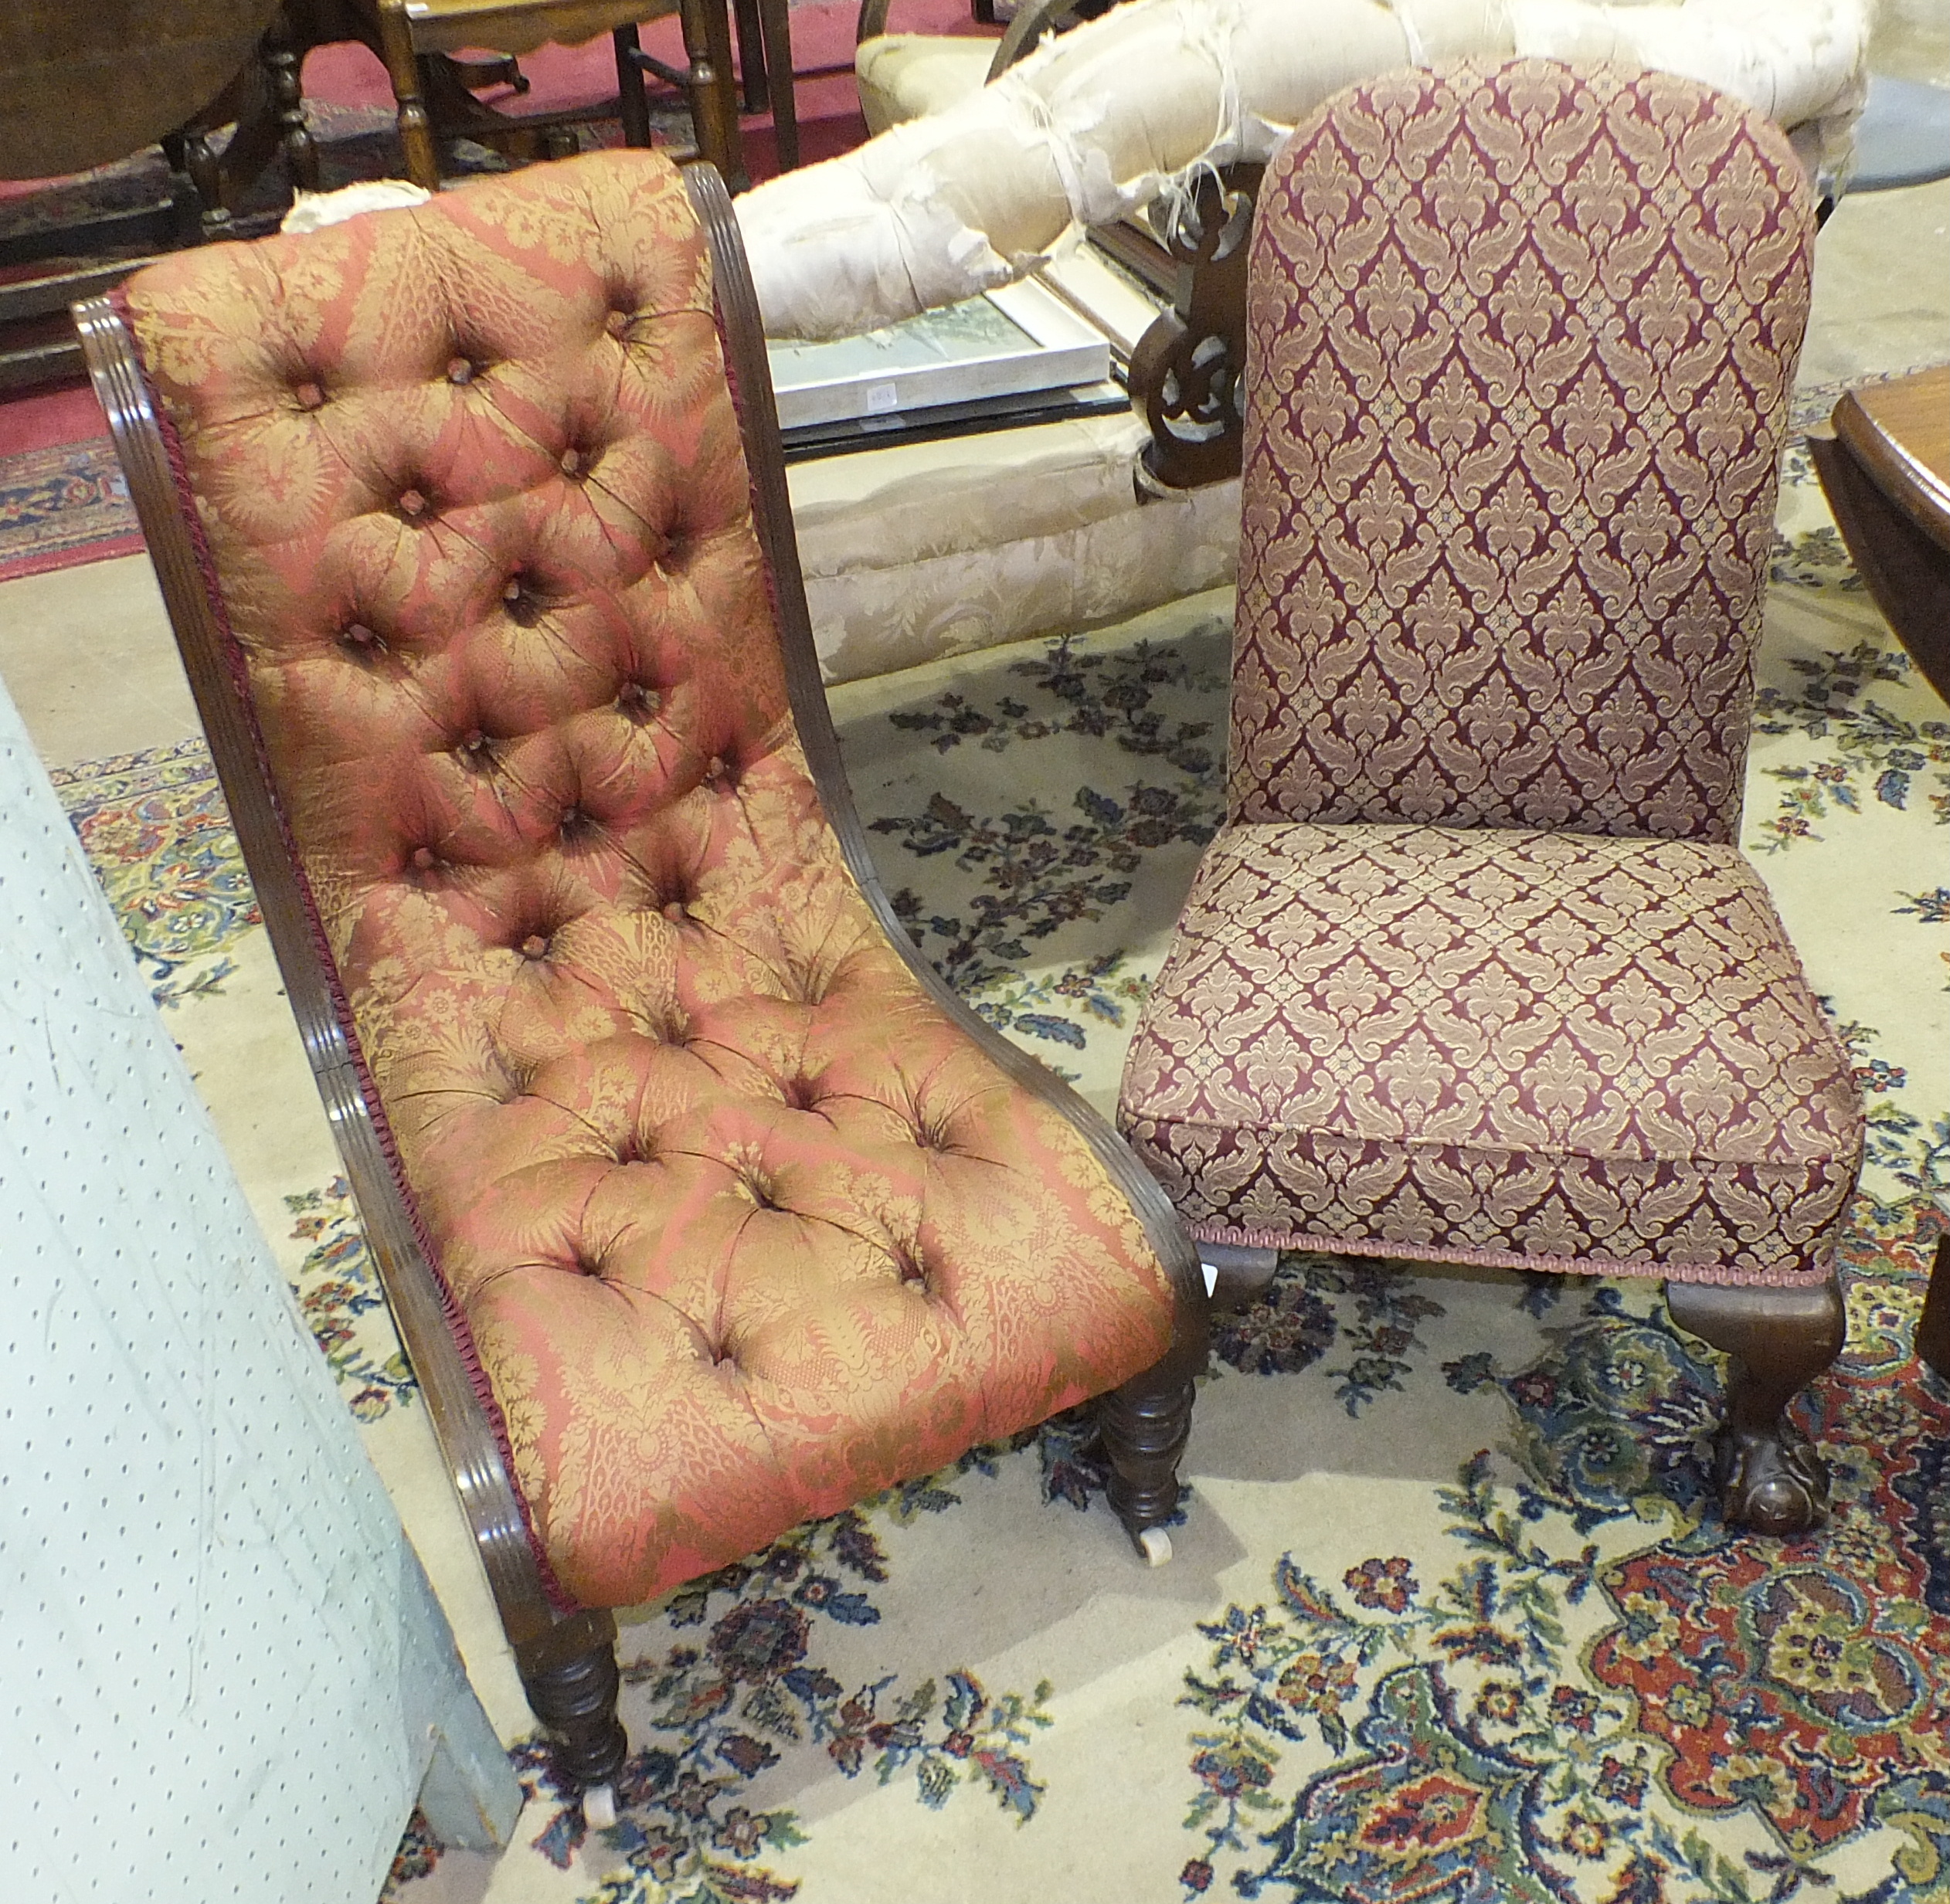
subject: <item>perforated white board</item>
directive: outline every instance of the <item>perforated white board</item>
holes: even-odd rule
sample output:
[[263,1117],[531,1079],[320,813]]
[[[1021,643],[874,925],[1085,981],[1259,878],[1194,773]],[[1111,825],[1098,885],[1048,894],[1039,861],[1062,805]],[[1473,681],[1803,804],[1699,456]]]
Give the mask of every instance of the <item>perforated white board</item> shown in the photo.
[[430,1750],[424,1707],[428,1668],[459,1678],[449,1636],[429,1633],[424,1579],[290,1297],[9,700],[0,691],[0,1899],[16,1904],[62,1901],[355,1904],[377,1896]]

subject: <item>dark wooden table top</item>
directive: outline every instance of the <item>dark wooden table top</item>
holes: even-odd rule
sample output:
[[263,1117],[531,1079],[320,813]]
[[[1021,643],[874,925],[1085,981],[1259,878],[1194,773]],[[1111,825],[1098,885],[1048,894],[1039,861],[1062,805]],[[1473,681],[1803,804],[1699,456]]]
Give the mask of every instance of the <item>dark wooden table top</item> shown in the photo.
[[1868,591],[1921,674],[1946,701],[1950,701],[1950,366],[1911,375],[1848,392],[1834,408],[1829,426],[1809,429],[1808,446],[1839,528]]
[[276,12],[276,0],[6,0],[0,6],[0,178],[34,178],[71,173],[124,158],[176,128],[213,100],[246,63]]

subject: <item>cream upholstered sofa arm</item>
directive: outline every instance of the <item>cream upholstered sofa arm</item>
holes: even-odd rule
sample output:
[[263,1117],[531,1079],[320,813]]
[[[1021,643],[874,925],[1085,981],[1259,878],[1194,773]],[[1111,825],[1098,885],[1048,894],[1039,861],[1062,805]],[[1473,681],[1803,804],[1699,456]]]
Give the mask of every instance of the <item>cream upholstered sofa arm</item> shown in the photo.
[[[870,132],[877,135],[893,124],[938,113],[959,104],[1019,62],[1048,35],[1078,23],[1078,0],[1024,0],[1000,40],[983,35],[902,32],[887,30],[892,0],[862,0],[857,25],[855,70],[861,111]],[[1116,0],[1086,1],[1085,11],[1096,15]]]
[[767,182],[740,200],[739,215],[768,333],[803,338],[854,334],[1021,277],[1082,226],[1109,222],[1165,194],[1183,193],[1201,168],[1266,158],[1286,131],[1342,87],[1391,67],[1476,56],[1549,55],[1677,71],[1735,94],[1786,127],[1818,188],[1834,188],[1863,97],[1867,26],[1864,0],[1669,0],[1664,4],[1605,5],[1588,0],[1130,0],[1101,19],[1045,44],[1000,76],[945,110],[892,127],[852,153]]

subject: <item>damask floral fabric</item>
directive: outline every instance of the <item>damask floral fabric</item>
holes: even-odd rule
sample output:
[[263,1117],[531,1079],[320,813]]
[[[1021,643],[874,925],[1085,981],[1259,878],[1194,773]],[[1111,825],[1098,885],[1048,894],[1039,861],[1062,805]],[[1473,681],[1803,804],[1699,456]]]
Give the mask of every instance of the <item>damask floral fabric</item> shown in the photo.
[[1169,1346],[1172,1297],[1135,1217],[1075,1128],[1007,1079],[922,993],[878,928],[827,826],[790,718],[740,440],[716,336],[705,243],[674,169],[653,155],[617,153],[551,167],[297,239],[185,255],[137,278],[128,306],[182,456],[276,781],[418,1207],[493,1385],[519,1481],[559,1579],[586,1604],[629,1604],[752,1550],[806,1516],[830,1512],[1126,1380]]
[[1197,1234],[1209,1240],[1717,1281],[1786,1281],[1831,1273],[1835,1228],[1860,1166],[1863,1135],[1853,1080],[1755,871],[1733,847],[1517,830],[1255,825],[1228,828],[1208,853],[1126,1067],[1119,1119]]
[[1347,93],[1298,132],[1270,171],[1255,213],[1241,574],[1228,800],[1235,817],[1551,826],[1731,840],[1737,828],[1752,667],[1785,409],[1807,311],[1811,210],[1785,138],[1737,104],[1683,80],[1521,62],[1493,71],[1401,72]]
[[1259,198],[1248,305],[1252,334],[1226,826],[1209,852],[1128,1057],[1119,1122],[1204,1239],[1746,1283],[1825,1277],[1863,1142],[1850,1071],[1758,881],[1734,847],[1779,444],[1807,307],[1809,211],[1786,142],[1738,104],[1680,79],[1523,62],[1395,74],[1340,95],[1274,159]]

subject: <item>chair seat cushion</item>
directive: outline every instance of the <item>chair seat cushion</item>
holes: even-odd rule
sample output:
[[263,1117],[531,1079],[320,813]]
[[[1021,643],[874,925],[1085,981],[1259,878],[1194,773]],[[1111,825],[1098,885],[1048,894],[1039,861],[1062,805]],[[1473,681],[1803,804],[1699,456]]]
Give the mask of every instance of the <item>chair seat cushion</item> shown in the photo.
[[1758,876],[1734,847],[1701,842],[1485,828],[1242,823],[1226,829],[1210,847],[1126,1062],[1119,1122],[1201,1240],[1741,1283],[1793,1281],[1824,1276],[1862,1150],[1863,1123],[1848,1060],[1825,1020]]

